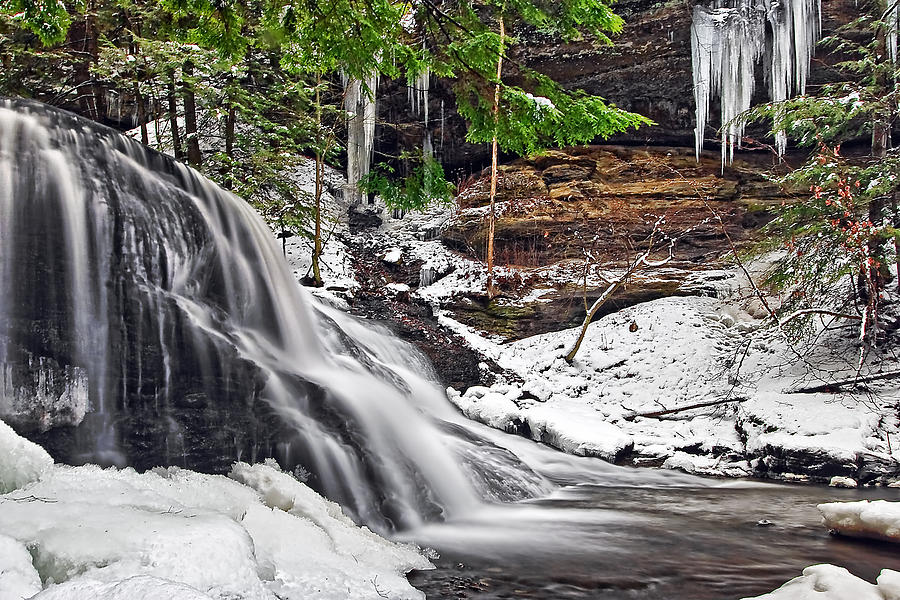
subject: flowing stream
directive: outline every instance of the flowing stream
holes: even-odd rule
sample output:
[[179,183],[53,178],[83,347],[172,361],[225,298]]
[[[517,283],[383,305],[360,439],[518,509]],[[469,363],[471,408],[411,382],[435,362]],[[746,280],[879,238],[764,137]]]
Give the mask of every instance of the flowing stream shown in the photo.
[[750,481],[711,480],[676,473],[614,466],[592,459],[570,458],[522,439],[511,444],[524,459],[559,486],[545,496],[500,507],[490,506],[464,516],[403,533],[401,537],[438,550],[437,570],[414,574],[410,580],[430,597],[483,598],[727,600],[761,595],[800,575],[804,567],[824,562],[839,565],[872,582],[883,568],[900,569],[900,554],[894,544],[833,537],[823,528],[816,503],[873,499],[900,500],[900,491],[883,489],[852,490]]
[[882,546],[831,540],[817,522],[816,502],[863,497],[863,492],[707,480],[678,473],[616,467],[591,459],[572,457],[466,420],[450,405],[421,355],[380,328],[313,301],[293,279],[271,232],[249,206],[191,170],[116,133],[66,113],[24,101],[0,100],[0,274],[8,284],[0,292],[0,416],[47,447],[58,460],[147,467],[175,464],[208,471],[223,471],[234,461],[276,457],[283,467],[308,475],[310,485],[343,505],[354,518],[385,534],[438,549],[438,571],[414,575],[414,581],[434,597],[735,598],[772,589],[813,562],[832,561],[870,578],[881,567],[898,567],[896,553]]

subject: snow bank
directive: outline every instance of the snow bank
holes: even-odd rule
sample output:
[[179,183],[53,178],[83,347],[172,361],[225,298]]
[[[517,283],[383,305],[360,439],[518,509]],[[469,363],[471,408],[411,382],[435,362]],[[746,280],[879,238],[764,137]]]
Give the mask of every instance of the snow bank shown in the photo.
[[186,585],[151,576],[135,576],[122,581],[106,582],[85,578],[80,578],[51,587],[34,597],[34,600],[119,600],[213,600],[210,596]]
[[53,460],[45,450],[36,444],[19,436],[12,428],[0,420],[0,493],[7,493],[37,480],[52,466]]
[[[16,474],[16,481],[31,481],[23,487],[0,496],[0,599],[29,597],[43,588],[40,599],[100,598],[106,600],[153,598],[262,600],[316,598],[333,599],[422,598],[422,594],[410,586],[403,575],[408,571],[432,566],[415,548],[393,543],[353,524],[339,508],[272,464],[262,465],[235,464],[230,478],[162,467],[146,473],[93,466],[72,467],[48,464],[48,458],[10,431],[4,430],[4,447],[29,449],[23,453],[27,477]],[[41,466],[37,480],[34,464]]]
[[[521,378],[521,382],[449,391],[450,400],[468,417],[499,429],[520,432],[570,453],[618,460],[631,452],[635,464],[652,464],[703,475],[746,476],[754,472],[778,478],[813,477],[827,484],[834,475],[856,480],[861,462],[879,461],[886,472],[897,461],[890,455],[878,412],[868,403],[825,393],[798,393],[788,390],[801,377],[789,365],[791,355],[777,333],[761,331],[750,338],[746,334],[759,326],[756,318],[714,297],[669,297],[629,307],[593,322],[573,363],[562,358],[579,332],[577,328],[535,336],[506,344],[493,341],[442,313],[438,321],[463,337],[470,346]],[[660,418],[639,416],[698,404],[711,403],[706,408],[675,411]]]
[[874,585],[853,575],[845,568],[827,564],[821,564],[808,567],[803,570],[803,575],[788,582],[773,592],[747,600],[900,600],[900,572],[884,569]]
[[840,502],[820,504],[816,507],[822,512],[824,525],[830,530],[841,535],[872,538],[896,542],[900,542],[900,502],[890,502],[882,500],[871,501],[865,500],[854,502]]
[[0,599],[7,600],[20,600],[24,598],[30,598],[41,590],[41,580],[32,563],[32,558],[27,549],[15,539],[0,534]]
[[[316,589],[330,587],[342,591],[334,598],[361,599],[385,594],[391,598],[417,597],[404,576],[410,570],[431,568],[431,564],[413,547],[388,542],[365,527],[359,528],[343,513],[340,506],[323,498],[305,485],[279,470],[273,460],[263,464],[236,463],[229,477],[257,491],[265,505],[275,511],[256,508],[245,518],[245,524],[253,537],[261,564],[279,574],[275,590],[281,597],[300,598]],[[301,545],[296,543],[297,538],[307,540]]]
[[[732,424],[717,415],[686,413],[692,420],[631,419],[632,415],[679,407],[723,397],[730,389],[722,383],[722,362],[731,354],[740,334],[738,328],[723,324],[717,313],[719,301],[709,298],[666,298],[631,307],[593,322],[572,365],[562,358],[578,334],[577,328],[535,336],[508,344],[494,343],[444,315],[440,321],[464,337],[470,345],[521,377],[522,385],[499,384],[489,388],[472,388],[461,394],[450,390],[450,399],[469,417],[500,429],[528,431],[532,437],[570,453],[615,460],[631,452],[658,459],[659,464],[683,450],[741,451],[742,445]],[[672,468],[688,467],[689,460],[670,461]],[[734,474],[746,474],[748,468],[745,462]],[[684,469],[707,472],[703,465]]]

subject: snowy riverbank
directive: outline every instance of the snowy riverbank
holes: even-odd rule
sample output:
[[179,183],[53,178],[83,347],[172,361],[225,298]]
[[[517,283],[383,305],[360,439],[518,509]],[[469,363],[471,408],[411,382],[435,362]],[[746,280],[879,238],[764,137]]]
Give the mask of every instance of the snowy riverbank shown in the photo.
[[[378,256],[387,267],[382,293],[386,300],[416,303],[430,307],[444,331],[457,337],[486,360],[506,370],[499,378],[485,368],[484,384],[448,390],[449,397],[466,416],[502,430],[519,433],[571,453],[638,465],[659,466],[714,476],[760,476],[789,480],[808,480],[844,486],[869,483],[900,485],[900,464],[893,452],[900,432],[895,405],[900,392],[896,385],[872,383],[866,393],[824,390],[802,391],[823,382],[822,373],[809,369],[812,362],[832,380],[853,374],[853,361],[840,355],[841,340],[833,330],[824,333],[836,339],[828,351],[806,354],[801,361],[779,330],[763,327],[765,315],[747,299],[739,270],[704,270],[691,275],[697,287],[715,295],[668,297],[637,304],[601,318],[592,324],[579,354],[571,365],[562,358],[578,332],[569,328],[509,342],[464,322],[453,312],[480,293],[486,282],[485,266],[447,248],[434,236],[455,214],[451,208],[435,208],[397,220],[381,210],[382,226],[353,233],[355,246]],[[531,282],[517,298],[504,298],[511,307],[537,306],[562,285],[577,283],[578,270],[564,264],[538,269],[499,268],[497,276]],[[645,281],[670,273],[644,273]],[[418,266],[418,281],[410,280],[409,271]],[[710,406],[682,411],[696,403]],[[391,280],[392,272],[405,280]]]
[[[471,388],[463,392],[449,390],[450,398],[467,416],[504,430],[518,431],[568,452],[618,461],[629,458],[636,464],[654,464],[698,474],[740,476],[755,474],[830,482],[832,478],[875,479],[898,468],[887,438],[896,431],[884,426],[897,390],[885,389],[880,396],[863,398],[829,393],[795,393],[790,390],[800,378],[799,368],[786,363],[787,350],[774,333],[756,337],[745,356],[747,333],[759,324],[716,298],[674,297],[647,302],[604,317],[590,327],[581,351],[571,365],[562,358],[578,334],[574,328],[505,344],[494,343],[443,314],[441,321],[467,337],[471,344],[520,377],[523,383]],[[706,403],[712,405],[691,410],[677,409]],[[846,479],[834,479],[835,484],[854,485]],[[735,360],[743,360],[737,374]]]

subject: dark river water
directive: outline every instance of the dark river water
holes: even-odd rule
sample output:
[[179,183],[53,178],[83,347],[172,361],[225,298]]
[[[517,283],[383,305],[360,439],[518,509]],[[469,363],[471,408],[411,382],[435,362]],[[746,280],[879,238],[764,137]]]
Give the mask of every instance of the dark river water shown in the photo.
[[432,525],[410,534],[410,538],[439,552],[436,571],[413,573],[409,579],[430,598],[567,598],[684,600],[735,599],[767,593],[800,574],[804,567],[823,562],[839,565],[872,582],[882,568],[900,569],[900,546],[831,536],[822,525],[816,503],[868,499],[900,499],[900,489],[843,490],[817,486],[784,485],[747,481],[712,481],[671,473],[603,466],[606,476],[598,476],[596,483],[564,486],[542,499],[483,509],[480,513],[442,525]]

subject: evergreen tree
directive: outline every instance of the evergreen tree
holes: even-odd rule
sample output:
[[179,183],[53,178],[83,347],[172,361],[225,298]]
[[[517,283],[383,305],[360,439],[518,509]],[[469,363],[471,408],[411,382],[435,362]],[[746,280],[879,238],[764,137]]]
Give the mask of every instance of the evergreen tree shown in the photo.
[[785,205],[768,229],[771,241],[766,247],[782,244],[785,252],[769,275],[768,282],[791,293],[783,309],[798,315],[812,315],[825,310],[837,311],[846,318],[860,321],[861,368],[867,348],[875,342],[879,331],[879,306],[894,263],[900,285],[900,266],[897,262],[898,216],[896,197],[900,181],[900,152],[891,147],[891,135],[897,116],[898,90],[897,73],[897,7],[881,0],[861,1],[859,17],[822,41],[821,45],[841,60],[834,66],[842,80],[822,88],[817,94],[805,96],[774,105],[764,105],[751,111],[749,118],[775,118],[774,130],[788,131],[799,145],[815,150],[805,163],[782,180],[800,193],[796,201]]
[[416,18],[425,41],[435,51],[428,59],[432,72],[455,80],[454,89],[459,111],[468,123],[467,140],[490,143],[492,151],[491,186],[486,259],[488,270],[487,292],[490,297],[496,294],[493,279],[493,248],[498,151],[522,155],[533,154],[549,147],[582,144],[652,122],[645,118],[616,108],[599,97],[566,90],[547,77],[516,63],[510,77],[504,73],[517,40],[507,32],[507,23],[512,22],[520,29],[529,28],[564,41],[588,39],[599,45],[611,43],[606,34],[621,31],[622,21],[603,0],[574,0],[560,3],[543,0],[492,0],[482,3],[463,1],[449,5],[426,2],[419,4]]

